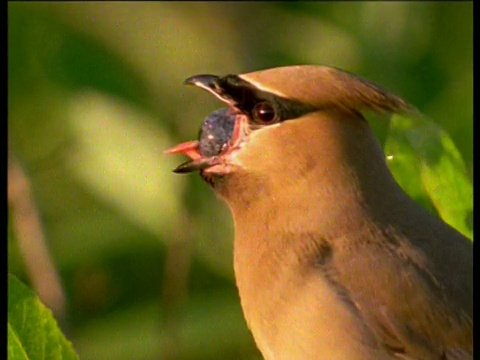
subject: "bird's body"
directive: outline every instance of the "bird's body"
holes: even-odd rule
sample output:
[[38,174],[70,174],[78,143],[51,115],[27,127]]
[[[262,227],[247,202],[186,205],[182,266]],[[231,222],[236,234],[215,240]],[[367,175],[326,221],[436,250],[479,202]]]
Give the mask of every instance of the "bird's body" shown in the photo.
[[[387,167],[382,149],[360,111],[365,110],[401,112],[413,109],[400,98],[358,77],[327,67],[299,66],[273,69],[231,78],[225,77],[206,80],[205,76],[195,77],[191,82],[207,89],[229,104],[237,113],[237,135],[232,139],[231,148],[202,169],[202,175],[228,204],[233,215],[235,231],[234,254],[235,277],[246,321],[263,356],[269,360],[352,359],[413,359],[418,360],[471,359],[473,350],[472,328],[473,296],[472,246],[470,241],[451,227],[430,214],[406,195],[393,178]],[[273,122],[262,123],[262,116],[271,113],[271,107],[276,116]]]

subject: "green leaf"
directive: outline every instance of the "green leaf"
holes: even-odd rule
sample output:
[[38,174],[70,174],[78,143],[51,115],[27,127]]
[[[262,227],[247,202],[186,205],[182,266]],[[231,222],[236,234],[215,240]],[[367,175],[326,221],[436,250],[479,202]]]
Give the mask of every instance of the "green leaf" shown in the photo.
[[471,239],[473,238],[472,223],[473,201],[473,190],[471,182],[468,177],[463,159],[448,134],[439,126],[427,118],[407,118],[395,115],[392,119],[389,137],[386,142],[385,147],[389,166],[397,181],[408,194],[431,211],[433,206],[443,220]]
[[74,351],[71,344],[64,336],[58,326],[50,310],[43,305],[33,291],[18,280],[15,276],[8,274],[8,360],[22,360],[26,359],[35,360],[47,359],[52,360],[60,359],[65,360],[74,359],[78,360],[78,357]]

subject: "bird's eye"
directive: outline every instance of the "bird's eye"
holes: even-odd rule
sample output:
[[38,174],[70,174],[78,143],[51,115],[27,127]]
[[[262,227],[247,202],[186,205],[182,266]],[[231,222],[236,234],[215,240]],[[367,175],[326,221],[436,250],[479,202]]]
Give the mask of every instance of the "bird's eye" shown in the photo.
[[254,107],[252,112],[253,118],[254,121],[261,124],[271,124],[277,121],[277,115],[273,106],[266,102],[260,102],[262,103],[257,103]]

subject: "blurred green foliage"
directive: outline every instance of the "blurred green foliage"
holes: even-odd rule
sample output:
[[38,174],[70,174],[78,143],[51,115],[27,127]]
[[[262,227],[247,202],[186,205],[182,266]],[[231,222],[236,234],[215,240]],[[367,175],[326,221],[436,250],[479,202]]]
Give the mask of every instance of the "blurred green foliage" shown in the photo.
[[78,360],[78,357],[73,350],[70,342],[62,334],[51,313],[39,300],[35,293],[28,288],[14,276],[9,273],[8,278],[8,359],[13,360],[43,359],[62,360]]
[[[166,2],[8,3],[8,154],[14,154],[28,176],[48,244],[66,294],[69,320],[66,331],[81,359],[254,359],[260,358],[244,323],[233,279],[232,262],[232,222],[227,208],[197,176],[181,177],[170,172],[181,159],[164,157],[162,151],[173,144],[195,138],[202,118],[220,104],[202,92],[181,86],[187,76],[200,73],[240,73],[289,64],[325,64],[357,73],[403,96],[448,133],[454,143],[442,142],[446,148],[451,149],[450,160],[467,168],[466,181],[471,179],[473,159],[473,2],[196,2],[184,3]],[[8,242],[8,270],[29,283],[29,276],[16,241],[17,234],[9,225]],[[446,176],[456,186],[464,186],[453,175],[427,167],[423,173],[407,162],[404,171],[418,171],[405,179],[423,179],[434,188]],[[417,183],[412,186],[414,198],[428,206],[431,193]],[[444,211],[470,211],[471,201]],[[468,201],[468,188],[461,196]]]

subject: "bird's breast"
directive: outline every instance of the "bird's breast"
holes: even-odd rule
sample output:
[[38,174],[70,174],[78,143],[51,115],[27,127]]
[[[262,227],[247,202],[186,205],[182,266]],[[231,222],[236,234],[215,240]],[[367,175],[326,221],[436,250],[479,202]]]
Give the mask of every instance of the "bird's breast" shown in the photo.
[[[331,249],[312,234],[281,234],[270,228],[270,236],[262,236],[266,229],[257,228],[257,233],[236,233],[234,253],[235,274],[243,311],[249,327],[259,348],[266,359],[303,359],[387,359],[386,355],[377,346],[374,336],[361,320],[354,305],[346,300],[339,289],[322,274],[321,261],[328,261]],[[312,266],[312,261],[317,261],[320,266]],[[341,338],[342,346],[337,346]],[[309,239],[301,239],[304,235]],[[263,226],[270,226],[263,222]]]

